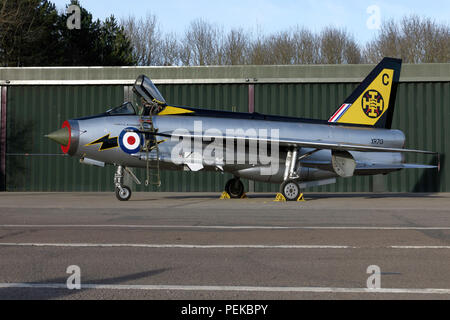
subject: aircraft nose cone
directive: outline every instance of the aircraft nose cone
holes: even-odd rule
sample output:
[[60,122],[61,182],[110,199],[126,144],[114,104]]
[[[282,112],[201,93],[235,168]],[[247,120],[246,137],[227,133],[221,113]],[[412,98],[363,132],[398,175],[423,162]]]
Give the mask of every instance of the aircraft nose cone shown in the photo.
[[70,136],[69,128],[65,127],[44,136],[54,141],[63,146],[67,146],[69,144]]

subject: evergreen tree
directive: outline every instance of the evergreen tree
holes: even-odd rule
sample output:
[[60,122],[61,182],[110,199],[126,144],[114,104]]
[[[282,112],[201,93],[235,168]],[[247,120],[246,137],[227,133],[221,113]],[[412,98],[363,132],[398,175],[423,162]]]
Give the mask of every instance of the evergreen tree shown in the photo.
[[113,15],[102,24],[100,31],[99,43],[98,47],[99,51],[99,57],[102,65],[106,66],[123,65],[131,65],[135,64],[132,52],[131,41],[126,37],[123,26],[118,24]]
[[0,0],[0,6],[2,13],[2,18],[0,18],[0,61],[2,66],[8,66],[13,67],[18,66],[45,65],[49,61],[53,61],[58,53],[58,31],[56,27],[58,16],[54,5],[47,0]]
[[67,29],[67,22],[69,15],[64,12],[58,14],[54,4],[47,0],[0,0],[0,66],[96,66],[133,65],[132,47],[124,32],[123,27],[119,26],[113,16],[103,22],[98,19],[94,21],[91,13],[81,7],[77,0],[72,0],[71,3],[79,6],[81,10],[81,29]]

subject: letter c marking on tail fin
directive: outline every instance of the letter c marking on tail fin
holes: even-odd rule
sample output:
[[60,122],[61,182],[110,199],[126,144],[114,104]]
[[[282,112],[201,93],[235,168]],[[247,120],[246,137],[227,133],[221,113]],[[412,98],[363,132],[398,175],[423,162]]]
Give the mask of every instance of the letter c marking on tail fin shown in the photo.
[[389,75],[385,73],[384,75],[383,73],[382,81],[383,85],[388,86],[389,84]]

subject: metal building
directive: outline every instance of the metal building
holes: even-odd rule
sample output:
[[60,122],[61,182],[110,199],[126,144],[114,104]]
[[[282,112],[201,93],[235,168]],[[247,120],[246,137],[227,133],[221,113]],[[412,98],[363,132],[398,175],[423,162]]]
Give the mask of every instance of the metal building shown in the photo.
[[[138,75],[145,74],[153,79],[168,102],[172,104],[224,110],[327,119],[374,66],[368,65],[313,65],[309,66],[242,66],[220,67],[98,67],[34,68],[0,68],[0,191],[113,191],[113,168],[97,168],[79,164],[76,159],[63,156],[58,146],[43,136],[59,127],[64,120],[99,113],[133,98],[131,86]],[[338,184],[310,189],[315,192],[367,192],[374,191],[407,192],[450,192],[450,181],[449,158],[444,156],[450,152],[450,134],[448,126],[450,118],[450,64],[403,65],[398,93],[393,127],[402,130],[407,136],[406,147],[438,151],[441,155],[441,171],[431,170],[405,170],[385,176],[338,179]],[[216,173],[163,172],[161,191],[221,191],[229,176]],[[249,182],[247,186],[249,191],[277,191],[280,186]],[[422,155],[408,155],[409,162],[436,163],[437,159]],[[139,191],[145,187],[135,187]]]

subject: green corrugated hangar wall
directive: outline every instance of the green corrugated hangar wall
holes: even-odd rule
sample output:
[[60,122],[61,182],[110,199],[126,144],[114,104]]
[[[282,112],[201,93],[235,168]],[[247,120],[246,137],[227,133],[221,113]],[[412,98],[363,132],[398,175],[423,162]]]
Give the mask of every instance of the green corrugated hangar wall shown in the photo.
[[[146,74],[153,79],[166,99],[171,104],[243,112],[253,111],[261,113],[322,119],[328,119],[370,70],[373,66],[258,66],[173,68],[169,67],[125,68],[0,68],[1,102],[1,129],[0,149],[2,170],[1,189],[8,191],[112,191],[114,167],[98,168],[80,164],[77,159],[63,156],[58,146],[43,136],[59,127],[64,120],[103,112],[107,109],[133,98],[130,87],[137,75]],[[450,64],[404,65],[398,91],[393,128],[402,130],[407,136],[406,147],[411,148],[438,151],[441,155],[441,170],[405,170],[382,177],[356,177],[340,180],[334,185],[312,188],[309,192],[365,192],[378,191],[401,192],[450,192],[450,185],[449,154],[450,148],[448,123],[450,119]],[[162,188],[148,190],[181,192],[210,191],[221,191],[229,176],[216,173],[162,172]],[[258,192],[277,191],[279,186],[260,183],[246,182],[247,188]],[[434,164],[438,161],[431,156],[408,155],[407,161]],[[135,190],[144,191],[144,187],[135,185]],[[137,170],[137,175],[143,177],[145,172]]]

